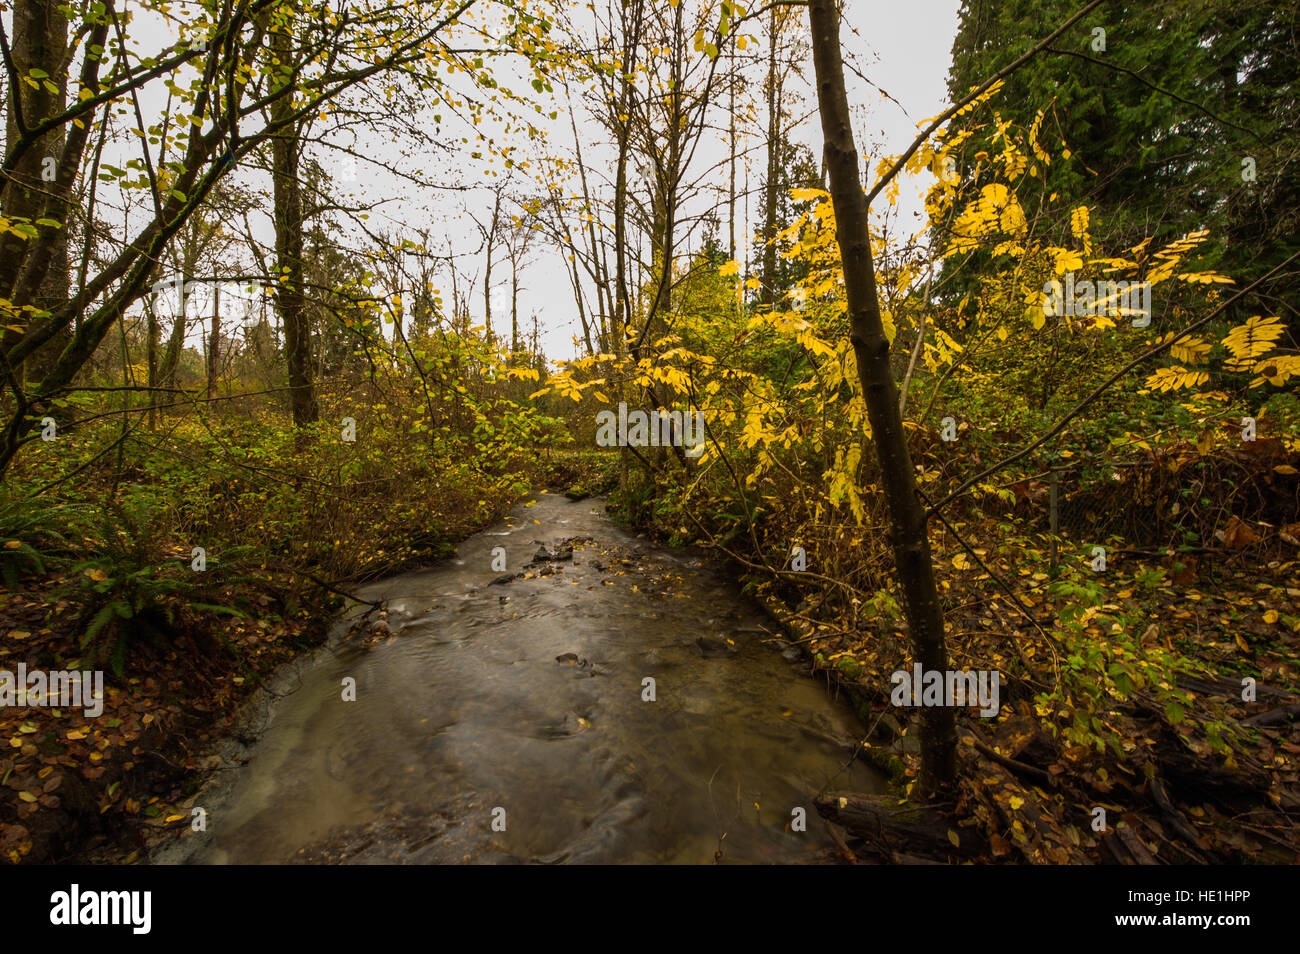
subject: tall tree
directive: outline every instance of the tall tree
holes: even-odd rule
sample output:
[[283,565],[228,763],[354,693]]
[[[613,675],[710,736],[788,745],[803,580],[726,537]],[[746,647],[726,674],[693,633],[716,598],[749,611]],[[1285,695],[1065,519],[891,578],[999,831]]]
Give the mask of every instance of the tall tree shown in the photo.
[[[294,97],[283,95],[273,101],[269,109],[271,121],[280,131],[271,140],[276,256],[275,297],[282,324],[291,409],[295,425],[301,427],[314,423],[319,415],[313,380],[312,339],[304,293],[303,230],[302,186],[299,177],[301,148],[300,121],[294,117]],[[270,24],[271,44],[280,84],[293,85],[291,41],[292,18]]]
[[492,275],[495,253],[502,236],[503,228],[502,208],[506,186],[505,182],[499,180],[492,188],[492,204],[490,213],[482,220],[470,214],[482,238],[485,258],[483,291],[486,334],[489,345],[495,340],[492,321]]
[[[899,401],[891,367],[889,342],[881,317],[868,226],[868,207],[859,177],[859,159],[853,136],[842,62],[839,14],[834,0],[809,0],[811,34],[826,165],[836,222],[836,236],[842,261],[852,344],[890,520],[889,538],[904,604],[914,658],[927,671],[946,672],[948,663],[943,614],[936,586],[927,529],[927,515],[919,496],[899,409]],[[918,786],[922,794],[933,794],[953,782],[956,762],[956,718],[951,706],[922,707],[920,716],[922,760]]]
[[[67,19],[58,0],[17,0],[13,9],[13,36],[10,51],[13,75],[27,79],[10,86],[7,102],[7,144],[11,150],[32,127],[61,113],[65,108],[68,66]],[[63,126],[57,126],[37,137],[8,172],[0,213],[10,221],[23,220],[50,244],[49,262],[33,303],[43,311],[52,311],[66,301],[68,294],[68,253],[66,229],[49,224],[41,213],[48,199],[67,201],[70,187],[54,175],[65,141]],[[5,229],[0,236],[0,290],[9,290],[17,278],[26,238],[16,230]],[[57,355],[72,337],[68,329],[63,329],[15,370],[20,378],[43,379]]]

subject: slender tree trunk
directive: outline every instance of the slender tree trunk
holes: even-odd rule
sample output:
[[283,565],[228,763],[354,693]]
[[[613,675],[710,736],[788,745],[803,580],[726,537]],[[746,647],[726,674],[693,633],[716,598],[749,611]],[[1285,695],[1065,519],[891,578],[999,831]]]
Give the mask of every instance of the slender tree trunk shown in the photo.
[[518,320],[518,294],[519,288],[518,265],[512,262],[511,291],[511,314],[512,328],[510,366],[514,365],[517,356],[520,351],[520,342]]
[[624,31],[621,63],[620,92],[615,122],[617,145],[614,197],[615,292],[617,296],[611,330],[616,355],[622,356],[625,351],[626,328],[630,320],[631,303],[628,285],[628,261],[626,213],[628,185],[627,170],[630,149],[632,100],[635,90],[635,72],[639,52],[644,5],[643,0],[633,0],[625,9],[623,24]]
[[[315,422],[320,414],[314,389],[310,324],[303,292],[304,270],[303,257],[303,223],[301,189],[298,172],[300,141],[298,127],[291,126],[282,129],[272,142],[273,176],[277,264],[276,301],[282,320],[292,415],[295,426],[300,428]],[[282,96],[271,104],[271,117],[274,122],[284,121],[293,111],[292,97]],[[272,43],[282,62],[288,62],[290,57],[288,38],[280,31],[273,33]]]
[[[859,168],[845,87],[839,35],[839,17],[834,0],[809,0],[813,55],[828,171],[847,296],[851,339],[881,473],[891,527],[889,535],[908,620],[914,659],[927,671],[945,672],[948,667],[943,616],[935,583],[927,530],[927,516],[918,496],[889,359],[889,345],[881,319],[870,246],[866,198],[859,179]],[[920,709],[922,762],[918,788],[923,796],[945,788],[955,777],[956,723],[954,709],[940,706]]]
[[729,182],[728,211],[728,259],[734,261],[736,256],[736,168],[737,146],[735,95],[736,89],[735,43],[729,45],[730,73],[728,77],[729,99]]
[[159,386],[159,359],[158,350],[160,342],[160,328],[154,305],[154,295],[144,297],[147,341],[146,348],[147,383],[149,389],[149,409],[147,417],[149,430],[156,430],[157,418],[158,393],[154,389]]
[[216,398],[219,361],[220,323],[219,301],[220,293],[220,283],[213,283],[213,309],[211,317],[211,326],[208,353],[207,370],[207,395],[210,402]]
[[764,187],[764,206],[762,284],[760,302],[771,306],[775,300],[776,247],[774,241],[776,233],[777,196],[781,134],[780,125],[780,83],[778,67],[778,48],[780,40],[780,8],[775,6],[771,9],[768,74],[766,87],[768,120],[767,137],[767,166]]
[[501,194],[499,188],[494,195],[494,206],[489,227],[485,234],[486,263],[485,268],[484,293],[486,336],[489,346],[494,340],[491,309],[491,280],[493,261],[493,252],[499,224]]
[[[585,234],[589,242],[591,267],[590,271],[595,281],[595,294],[598,324],[597,333],[601,350],[608,350],[608,320],[614,311],[613,304],[614,293],[609,280],[607,261],[604,257],[604,241],[598,235],[582,150],[574,113],[570,110],[571,129],[574,138],[576,162],[582,188],[583,207],[587,221]],[[579,272],[575,261],[573,269],[575,293],[578,308],[583,320],[584,335],[589,354],[595,354],[583,304]]]

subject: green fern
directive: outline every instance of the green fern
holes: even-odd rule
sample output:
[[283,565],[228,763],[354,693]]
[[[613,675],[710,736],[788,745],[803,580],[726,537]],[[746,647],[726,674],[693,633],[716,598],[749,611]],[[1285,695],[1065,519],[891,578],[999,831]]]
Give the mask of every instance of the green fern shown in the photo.
[[251,552],[247,547],[225,549],[221,561],[210,561],[206,573],[193,573],[185,562],[167,554],[158,519],[139,501],[129,501],[124,505],[112,501],[108,507],[109,514],[101,522],[96,557],[74,564],[71,577],[59,594],[79,606],[78,620],[84,667],[107,661],[117,676],[122,677],[131,645],[142,637],[163,645],[172,638],[180,610],[187,608],[200,612],[244,616],[240,610],[214,601],[218,586],[227,586],[241,579],[230,572]]

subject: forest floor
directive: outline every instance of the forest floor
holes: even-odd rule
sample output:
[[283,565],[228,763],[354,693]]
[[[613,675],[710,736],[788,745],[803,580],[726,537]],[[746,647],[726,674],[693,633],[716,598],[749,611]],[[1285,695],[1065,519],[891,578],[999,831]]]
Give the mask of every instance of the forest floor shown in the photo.
[[[81,709],[0,707],[0,787],[0,851],[8,862],[66,862],[101,843],[110,833],[144,843],[143,828],[189,825],[189,815],[172,809],[204,767],[211,744],[231,729],[240,703],[273,669],[323,641],[324,627],[314,606],[287,613],[266,595],[258,603],[263,614],[234,619],[199,613],[182,613],[166,646],[142,641],[131,654],[128,676],[105,683],[102,714],[88,718]],[[75,617],[55,595],[63,581],[55,575],[8,594],[0,608],[0,625],[23,649],[7,652],[0,664],[12,671],[22,658],[30,668],[60,668],[49,663],[78,657],[80,649]]]
[[[1134,651],[1162,661],[1178,658],[1180,671],[1171,682],[1156,680],[1114,694],[1103,725],[1071,726],[1072,713],[1044,696],[1053,667],[1082,670],[1080,682],[1089,681],[1083,652],[1058,645],[1054,652],[1037,626],[1049,631],[1069,608],[1070,597],[1046,593],[1042,585],[1019,591],[1036,622],[1022,616],[988,574],[973,575],[949,564],[938,567],[940,588],[963,593],[962,611],[949,617],[952,666],[991,659],[1004,674],[998,719],[981,719],[976,708],[959,718],[958,786],[919,827],[894,828],[882,805],[823,799],[821,812],[860,836],[846,847],[846,857],[1068,863],[1298,863],[1300,847],[1300,591],[1296,558],[1260,563],[1226,549],[1181,585],[1160,577],[1155,586],[1148,564],[1121,560],[1107,572],[1099,613],[1085,621],[1079,636],[1102,644],[1109,619],[1141,620]],[[919,769],[916,710],[892,706],[890,675],[910,656],[903,631],[895,628],[824,623],[813,604],[791,608],[767,598],[793,643],[802,646],[835,691],[848,693],[870,733],[859,754],[889,772],[902,796],[911,790]],[[1010,547],[984,558],[1009,579],[1023,552]],[[894,816],[914,824],[923,816]]]

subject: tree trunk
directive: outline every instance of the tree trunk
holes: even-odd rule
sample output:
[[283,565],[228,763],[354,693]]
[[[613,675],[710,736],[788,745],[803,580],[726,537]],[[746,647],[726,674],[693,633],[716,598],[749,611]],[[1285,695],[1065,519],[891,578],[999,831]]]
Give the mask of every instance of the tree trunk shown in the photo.
[[147,296],[144,300],[147,339],[146,348],[147,384],[150,390],[148,395],[149,407],[147,419],[149,430],[157,429],[158,393],[155,389],[159,386],[159,361],[158,350],[160,342],[160,328],[155,309],[154,296]]
[[220,321],[219,301],[220,293],[220,283],[214,283],[213,290],[213,309],[211,317],[211,327],[208,351],[207,372],[207,395],[209,402],[216,398],[219,363]]
[[[172,386],[183,348],[187,328],[186,309],[186,297],[182,292],[179,310],[173,321],[173,326],[162,359],[158,374],[158,381],[161,386]],[[183,277],[188,273],[182,272]]]
[[511,319],[512,327],[511,352],[508,364],[513,367],[520,349],[520,345],[518,321],[518,292],[519,288],[518,265],[512,262],[511,291]]
[[[318,420],[319,411],[314,390],[310,324],[303,294],[303,226],[301,188],[298,173],[300,139],[298,126],[283,127],[272,141],[273,177],[277,264],[276,299],[283,326],[287,369],[293,420],[296,427],[303,427]],[[283,96],[271,103],[272,122],[281,122],[291,115],[293,108],[291,96]],[[290,54],[287,38],[278,30],[271,41],[282,62],[289,62]]]
[[728,79],[729,97],[729,181],[728,204],[728,259],[733,262],[736,257],[735,233],[736,229],[736,169],[737,147],[735,94],[736,88],[735,43],[729,45],[729,63],[730,67]]
[[777,260],[775,244],[780,143],[781,139],[780,120],[780,89],[778,67],[778,46],[780,38],[779,6],[771,9],[768,74],[766,87],[768,120],[767,135],[767,165],[764,192],[764,211],[761,303],[771,306],[774,302]]
[[[7,112],[7,141],[10,147],[20,138],[17,106],[28,129],[66,108],[67,70],[67,21],[55,0],[20,0],[14,5],[12,59],[18,74],[25,75],[33,69],[45,70],[49,78],[33,87],[20,82],[17,103],[11,100]],[[21,157],[11,172],[11,182],[4,192],[3,216],[33,220],[40,218],[48,194],[54,191],[66,198],[67,190],[54,181],[53,173],[64,147],[64,129],[59,127],[47,133]],[[38,225],[43,239],[53,242],[49,263],[32,305],[51,312],[68,300],[69,267],[66,229]],[[27,249],[34,244],[11,231],[0,237],[0,297],[11,298]],[[71,329],[63,328],[32,354],[18,374],[40,382],[71,338]],[[52,91],[44,85],[47,81],[56,88]]]
[[[839,34],[839,17],[834,0],[809,0],[813,56],[828,173],[844,275],[851,340],[879,464],[891,528],[889,536],[904,601],[914,659],[927,671],[945,672],[948,668],[943,616],[936,588],[927,531],[927,516],[918,496],[889,359],[889,344],[880,315],[869,236],[867,200],[859,179],[858,162],[844,81]],[[954,708],[939,706],[920,709],[922,764],[918,787],[924,796],[946,787],[955,776],[956,724]]]
[[641,35],[644,6],[643,0],[634,0],[624,7],[620,92],[615,122],[617,149],[614,190],[614,204],[615,290],[616,298],[611,330],[615,354],[620,357],[624,355],[626,330],[631,318],[631,304],[628,283],[628,261],[626,211],[628,186],[627,175],[630,148],[632,99],[635,92],[635,76]]

